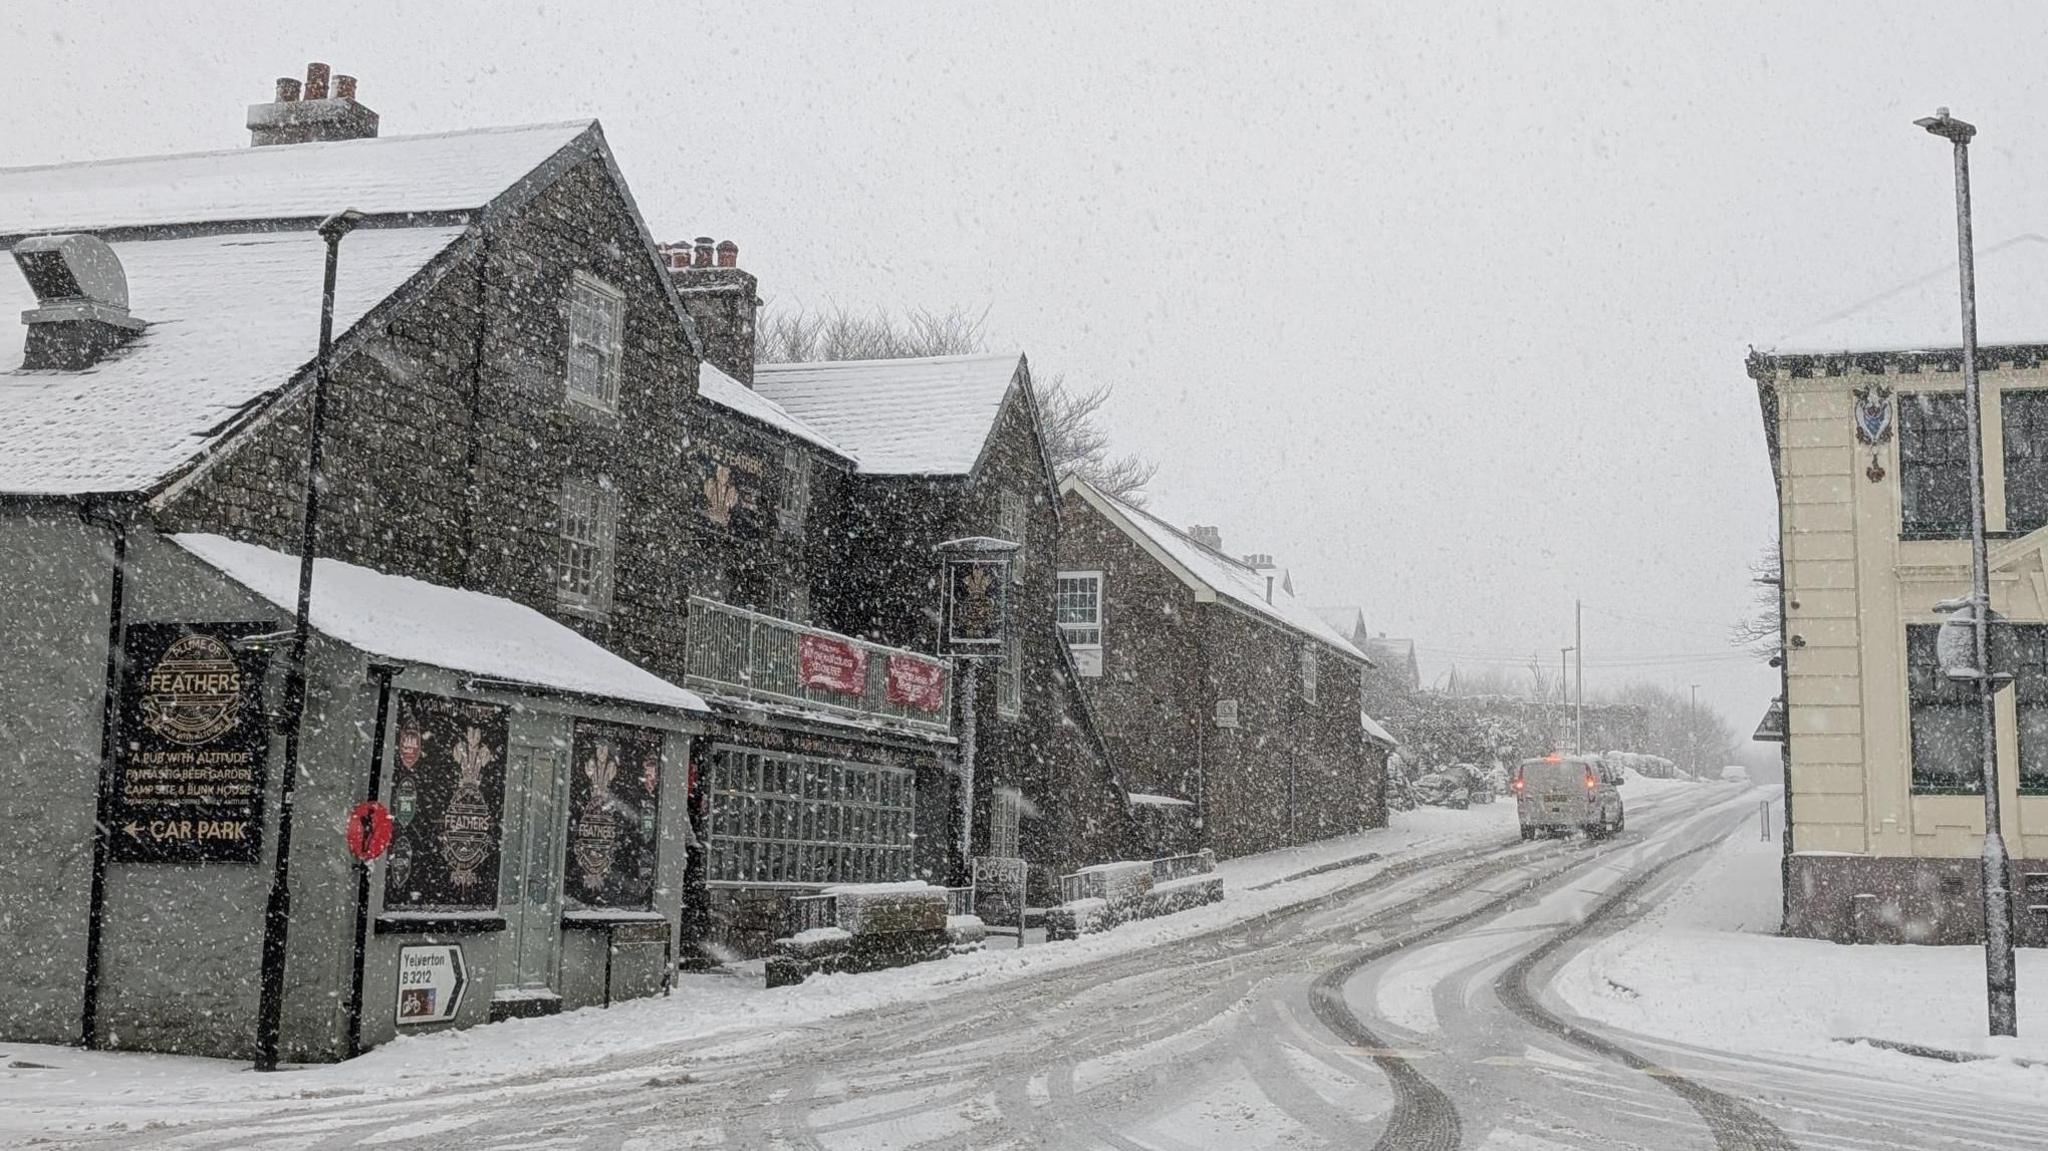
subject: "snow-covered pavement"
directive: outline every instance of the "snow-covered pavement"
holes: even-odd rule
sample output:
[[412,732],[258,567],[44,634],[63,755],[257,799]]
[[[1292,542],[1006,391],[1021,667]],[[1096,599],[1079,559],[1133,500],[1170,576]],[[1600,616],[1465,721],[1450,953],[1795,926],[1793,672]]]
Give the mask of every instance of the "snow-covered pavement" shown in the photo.
[[1070,942],[1018,950],[994,939],[991,950],[938,963],[864,975],[817,977],[795,987],[764,989],[755,964],[741,966],[736,976],[685,976],[671,996],[478,1029],[402,1038],[351,1062],[262,1076],[239,1062],[0,1043],[0,1147],[60,1136],[113,1137],[115,1142],[134,1141],[134,1132],[292,1112],[339,1114],[457,1091],[483,1091],[644,1062],[656,1066],[718,1043],[748,1043],[841,1016],[879,1011],[1077,967],[1198,937],[1383,877],[1391,869],[1514,841],[1513,805],[1499,802],[1461,812],[1432,809],[1395,813],[1388,828],[1219,863],[1227,894],[1223,902]]
[[[1732,903],[1705,894],[1755,868],[1756,792],[1723,785],[1630,786],[1630,833],[1608,842],[1518,840],[1510,805],[1406,815],[1385,832],[1224,865],[1233,891],[1226,902],[1067,944],[994,952],[877,975],[820,979],[772,992],[732,979],[692,978],[670,999],[400,1042],[351,1064],[263,1077],[220,1063],[13,1047],[0,1057],[55,1065],[0,1072],[5,1132],[71,1146],[322,1149],[362,1147],[511,1148],[1131,1148],[1374,1146],[1385,1148],[2048,1147],[2048,1071],[2009,1063],[1956,1066],[1821,1041],[1800,1046],[1760,1022],[1751,1043],[1738,1020],[1756,1004],[1802,1017],[1811,980],[1753,968],[1744,982],[1650,977],[1640,968],[1702,962]],[[1573,1009],[1586,984],[1632,974],[1636,998]],[[1689,931],[1702,938],[1669,955],[1656,949]],[[1744,946],[1805,946],[1792,940],[1738,939]]]
[[[1981,947],[1856,947],[1777,936],[1780,844],[1748,834],[1730,837],[1706,862],[1635,923],[1589,947],[1560,970],[1555,987],[1570,1010],[1614,1027],[1705,1046],[1800,1058],[1850,1059],[1869,1074],[1997,1083],[2037,1093],[2048,1090],[2048,1072],[2015,1066],[2014,1059],[2048,1063],[2048,953],[2023,948],[2018,955],[2022,1035],[2017,1039],[1987,1038]],[[1980,1062],[1930,1067],[1927,1059],[1843,1042],[1854,1038],[1987,1055]]]

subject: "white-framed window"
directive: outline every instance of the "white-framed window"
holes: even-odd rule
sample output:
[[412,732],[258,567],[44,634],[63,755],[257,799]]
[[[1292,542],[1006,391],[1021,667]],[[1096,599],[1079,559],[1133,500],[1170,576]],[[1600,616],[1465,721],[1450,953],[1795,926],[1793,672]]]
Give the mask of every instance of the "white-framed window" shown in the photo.
[[998,701],[999,714],[1013,718],[1021,713],[1022,652],[1020,639],[1013,627],[1006,639],[999,680]]
[[910,878],[916,789],[911,769],[815,757],[760,752],[736,746],[718,746],[712,752],[709,879],[716,882],[814,884],[898,881]]
[[986,853],[991,856],[1010,858],[1021,858],[1021,832],[1022,795],[1018,789],[1011,787],[997,787],[992,794],[989,840]]
[[800,448],[789,446],[783,450],[783,477],[778,509],[778,519],[783,532],[790,534],[802,534],[808,509],[810,490],[810,456]]
[[1317,701],[1318,675],[1318,661],[1317,654],[1313,647],[1304,646],[1300,653],[1300,674],[1302,698],[1305,702],[1313,704]]
[[1056,576],[1055,618],[1071,649],[1099,649],[1103,643],[1102,609],[1103,573],[1099,571],[1061,571]]
[[1234,698],[1216,700],[1214,708],[1214,723],[1219,728],[1235,729],[1239,727],[1239,701]]
[[1018,549],[1011,559],[1010,568],[1013,584],[1022,584],[1024,580],[1024,554],[1028,544],[1030,500],[1021,494],[1005,490],[1000,496],[1000,514],[999,532],[1003,538],[1018,545]]
[[578,480],[564,481],[559,508],[560,563],[557,601],[569,607],[598,612],[609,610],[612,588],[612,572],[618,501],[608,483],[601,479],[595,483]]
[[609,412],[616,411],[621,376],[625,298],[617,289],[580,271],[573,277],[570,289],[567,388],[569,399]]

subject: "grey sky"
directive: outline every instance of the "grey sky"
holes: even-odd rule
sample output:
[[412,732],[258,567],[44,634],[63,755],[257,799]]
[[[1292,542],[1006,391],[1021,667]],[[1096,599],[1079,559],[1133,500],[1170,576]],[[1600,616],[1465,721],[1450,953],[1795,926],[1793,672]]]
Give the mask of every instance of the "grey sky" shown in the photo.
[[657,236],[734,238],[774,303],[986,308],[994,341],[1026,349],[1037,371],[1117,386],[1108,419],[1120,445],[1161,462],[1153,508],[1176,522],[1218,522],[1230,551],[1273,551],[1311,600],[1363,602],[1374,627],[1419,638],[1428,674],[1531,655],[1554,668],[1576,594],[1586,598],[1589,688],[1638,677],[1689,685],[1746,730],[1774,689],[1773,672],[1726,658],[1725,625],[1747,606],[1746,563],[1773,533],[1773,501],[1753,390],[1740,366],[1748,342],[1769,339],[1954,256],[1947,154],[1909,122],[1944,103],[1982,128],[1975,169],[1982,241],[2045,228],[2034,210],[2048,186],[2048,112],[2040,60],[2048,14],[2028,4],[1792,6],[1754,3],[1517,5],[963,6],[272,3],[10,4],[0,20],[0,105],[8,109],[2,165],[243,145],[242,110],[313,58],[357,76],[387,135],[597,115]]

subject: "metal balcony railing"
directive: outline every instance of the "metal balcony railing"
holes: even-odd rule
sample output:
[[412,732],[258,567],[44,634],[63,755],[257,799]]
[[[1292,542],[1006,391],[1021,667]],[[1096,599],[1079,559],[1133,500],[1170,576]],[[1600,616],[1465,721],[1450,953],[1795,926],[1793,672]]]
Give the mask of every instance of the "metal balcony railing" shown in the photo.
[[[691,597],[686,658],[686,686],[705,694],[739,698],[920,731],[943,733],[950,730],[953,683],[951,663],[943,658],[869,642],[698,597]],[[865,672],[857,692],[803,682],[800,653],[805,635],[865,653]],[[890,697],[890,666],[892,659],[938,669],[937,698],[922,705]]]

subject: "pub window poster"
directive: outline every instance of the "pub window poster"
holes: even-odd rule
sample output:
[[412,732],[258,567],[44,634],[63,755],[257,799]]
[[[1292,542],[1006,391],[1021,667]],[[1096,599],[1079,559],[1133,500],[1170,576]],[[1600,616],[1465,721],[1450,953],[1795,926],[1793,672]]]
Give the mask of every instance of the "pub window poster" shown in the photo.
[[652,908],[657,849],[659,783],[665,735],[658,730],[579,719],[574,726],[565,869],[565,892],[570,899],[587,907],[644,910]]
[[262,695],[268,655],[258,650],[237,650],[238,638],[275,631],[276,624],[264,622],[136,623],[126,626],[123,643],[125,665],[120,698],[120,735],[112,783],[111,859],[126,862],[255,862],[259,859],[269,731]]
[[386,865],[383,907],[387,910],[494,910],[498,907],[501,838],[508,735],[507,711],[503,706],[404,691],[398,693],[398,729],[391,800],[394,834]]

